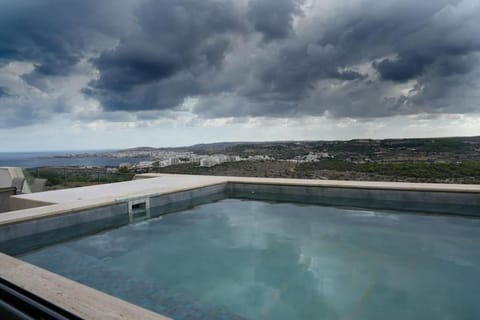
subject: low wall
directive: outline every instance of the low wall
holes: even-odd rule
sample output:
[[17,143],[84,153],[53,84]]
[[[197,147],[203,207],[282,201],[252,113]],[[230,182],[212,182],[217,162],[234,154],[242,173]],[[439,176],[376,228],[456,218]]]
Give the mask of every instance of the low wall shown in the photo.
[[28,199],[23,199],[15,197],[11,197],[10,200],[10,210],[12,211],[17,210],[21,210],[39,207],[45,206],[53,204],[54,203]]
[[11,209],[10,198],[11,196],[16,194],[16,188],[10,187],[8,188],[0,188],[0,213],[9,211]]

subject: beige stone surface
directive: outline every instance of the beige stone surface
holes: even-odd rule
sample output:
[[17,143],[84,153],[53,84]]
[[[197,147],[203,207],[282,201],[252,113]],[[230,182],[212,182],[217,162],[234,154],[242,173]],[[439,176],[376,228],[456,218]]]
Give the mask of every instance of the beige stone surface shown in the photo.
[[[348,188],[357,189],[355,188],[369,189],[392,190],[431,191],[442,192],[480,193],[480,185],[464,184],[443,184],[421,183],[387,182],[361,181],[329,180],[299,179],[271,178],[242,177],[224,176],[219,176],[215,178],[222,178],[225,183],[229,182],[234,183],[268,184],[279,185],[293,185],[312,186],[327,187]],[[172,177],[180,177],[188,181],[188,177],[197,179],[202,176],[189,175],[161,174],[142,174],[136,176],[137,179],[141,178]],[[214,178],[214,176],[203,176],[205,179],[210,178]]]
[[196,188],[221,183],[227,180],[223,177],[198,176],[180,175],[161,175],[151,179],[146,179],[107,184],[84,187],[51,191],[24,195],[14,196],[18,199],[25,199],[55,203],[65,203],[85,200],[102,199],[110,198],[116,200],[151,194],[161,194]]
[[170,319],[163,316],[116,298],[96,290],[19,260],[0,253],[0,277],[6,279],[10,282],[84,319],[101,320],[130,320],[134,319],[151,320],[163,320]]
[[88,200],[75,203],[62,203],[16,211],[12,211],[0,214],[0,225],[3,225],[44,218],[79,211],[115,204],[117,202],[107,199],[100,199],[96,200]]
[[11,197],[13,201],[18,203],[27,202],[43,203],[51,205],[8,212],[0,215],[0,225],[10,224],[73,212],[114,204],[119,202],[138,197],[153,196],[178,192],[214,185],[225,183],[227,181],[222,177],[214,177],[165,175],[160,177],[116,183],[69,189],[51,191]]
[[15,196],[15,198],[54,203],[65,203],[84,200],[103,199],[109,198],[116,200],[132,197],[153,194],[162,194],[203,187],[216,184],[229,182],[240,183],[317,186],[322,187],[357,188],[396,190],[429,191],[480,193],[480,185],[440,184],[414,183],[386,182],[346,181],[324,180],[294,179],[264,178],[235,177],[215,176],[181,175],[170,174],[143,174],[136,177],[137,180],[79,188],[60,190],[38,193]]
[[178,192],[225,183],[242,183],[298,186],[311,186],[340,188],[363,189],[421,191],[464,193],[480,193],[480,185],[438,184],[416,183],[382,182],[347,181],[321,180],[265,178],[206,176],[165,174],[144,174],[136,176],[136,180],[124,182],[45,192],[21,195],[13,197],[16,201],[32,201],[48,203],[52,203],[53,205],[10,212],[0,215],[0,225],[8,224],[62,214],[102,206],[110,205],[128,199],[145,196],[153,196]]
[[17,197],[13,196],[11,197],[10,198],[10,209],[11,211],[28,209],[33,208],[45,206],[50,205],[55,203],[53,203],[35,200],[27,199],[15,198]]

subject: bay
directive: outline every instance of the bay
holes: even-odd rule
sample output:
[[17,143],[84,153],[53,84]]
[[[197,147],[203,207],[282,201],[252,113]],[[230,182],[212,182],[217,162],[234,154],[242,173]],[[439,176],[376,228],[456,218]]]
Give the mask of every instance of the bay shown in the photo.
[[[125,158],[118,158],[103,156],[99,155],[102,153],[108,152],[113,150],[101,150],[89,151],[81,150],[79,151],[55,151],[33,152],[0,152],[0,167],[4,167],[9,166],[27,168],[41,167],[64,166],[111,166],[115,167],[122,163],[136,163],[149,160],[145,158],[135,158],[131,157]],[[66,155],[78,155],[71,157],[63,157]],[[92,156],[83,156],[83,154],[88,154],[92,154]]]

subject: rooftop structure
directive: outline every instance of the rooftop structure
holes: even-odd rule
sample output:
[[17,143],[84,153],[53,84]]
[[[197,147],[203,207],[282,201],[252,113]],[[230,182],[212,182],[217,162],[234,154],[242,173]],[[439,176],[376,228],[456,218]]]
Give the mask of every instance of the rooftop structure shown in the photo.
[[0,167],[0,188],[11,187],[16,187],[20,193],[31,193],[31,189],[27,182],[23,173],[22,169],[17,167]]

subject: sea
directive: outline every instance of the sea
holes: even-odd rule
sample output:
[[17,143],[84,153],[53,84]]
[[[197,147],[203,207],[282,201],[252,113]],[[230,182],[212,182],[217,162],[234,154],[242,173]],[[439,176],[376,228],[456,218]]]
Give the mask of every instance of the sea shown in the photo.
[[80,151],[56,151],[34,152],[0,152],[0,167],[12,166],[15,167],[29,168],[55,166],[70,166],[74,167],[79,166],[111,166],[115,167],[122,163],[137,163],[141,161],[146,161],[149,159],[143,158],[118,158],[98,156],[86,156],[64,157],[62,156],[69,155],[100,154],[106,152],[110,152],[115,150],[97,150],[93,151],[84,150]]

